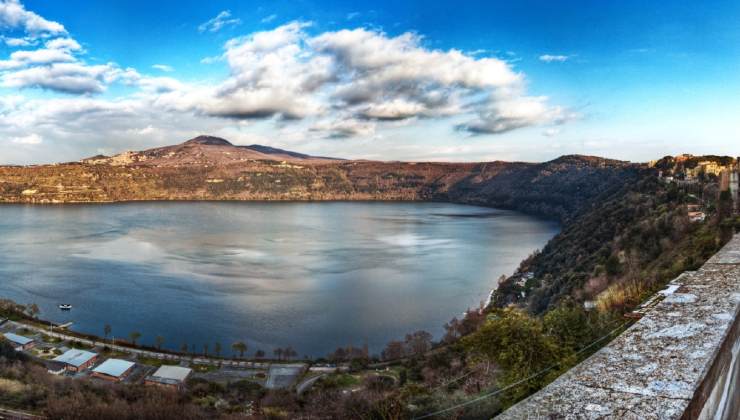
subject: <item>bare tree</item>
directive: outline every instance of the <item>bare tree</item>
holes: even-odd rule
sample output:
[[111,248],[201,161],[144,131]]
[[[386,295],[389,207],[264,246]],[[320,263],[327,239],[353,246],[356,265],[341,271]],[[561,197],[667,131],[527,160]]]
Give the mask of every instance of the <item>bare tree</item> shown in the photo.
[[136,331],[132,331],[129,335],[129,337],[133,345],[135,346],[137,345],[137,341],[142,335],[140,332]]

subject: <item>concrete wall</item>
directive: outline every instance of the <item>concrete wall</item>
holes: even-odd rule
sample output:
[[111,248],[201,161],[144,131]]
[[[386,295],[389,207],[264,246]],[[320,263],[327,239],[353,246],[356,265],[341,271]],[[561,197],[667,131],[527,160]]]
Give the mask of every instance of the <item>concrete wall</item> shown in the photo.
[[571,418],[600,419],[740,419],[740,303],[740,234],[697,271],[684,273],[672,282],[673,287],[666,290],[664,299],[615,340],[544,388],[500,415],[501,419]]

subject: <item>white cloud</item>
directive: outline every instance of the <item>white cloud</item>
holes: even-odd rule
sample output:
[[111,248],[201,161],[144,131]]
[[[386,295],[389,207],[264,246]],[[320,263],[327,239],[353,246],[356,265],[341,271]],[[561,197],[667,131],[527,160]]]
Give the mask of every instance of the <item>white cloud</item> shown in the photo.
[[346,15],[346,20],[351,20],[355,19],[355,18],[360,16],[362,14],[359,12],[351,12]]
[[553,137],[557,135],[561,132],[561,129],[557,127],[551,127],[546,129],[545,129],[542,134],[547,137]]
[[172,66],[164,64],[154,64],[153,66],[152,64],[152,68],[165,72],[173,72],[174,70],[174,68]]
[[9,88],[38,88],[73,94],[101,93],[105,90],[107,84],[117,79],[120,73],[119,69],[113,64],[98,65],[90,66],[78,63],[55,63],[45,66],[32,67],[3,74],[0,78],[0,85]]
[[225,10],[220,12],[217,16],[205,22],[198,27],[198,31],[201,32],[209,31],[210,32],[216,32],[224,27],[233,25],[237,25],[241,23],[241,20],[238,18],[232,18],[230,10]]
[[356,136],[365,137],[375,134],[376,124],[371,122],[358,120],[350,118],[337,119],[333,120],[322,120],[315,123],[310,129],[310,131],[328,134],[327,137],[336,139],[354,137]]
[[277,14],[272,14],[270,15],[265,17],[261,19],[260,23],[269,23],[273,21],[278,17]]
[[63,25],[56,22],[47,20],[33,12],[27,11],[21,3],[17,0],[0,0],[0,28],[20,29],[30,34],[37,35],[51,35],[65,33],[66,31]]
[[29,38],[19,38],[0,36],[0,40],[10,47],[22,47],[34,45],[34,41]]
[[80,44],[75,40],[71,38],[67,37],[68,38],[57,38],[50,40],[45,43],[46,48],[51,49],[71,51],[77,51],[81,50]]
[[16,144],[31,145],[37,145],[42,143],[43,139],[37,134],[33,133],[28,135],[19,137],[11,137],[11,141]]
[[28,35],[23,38],[2,38],[7,43],[9,42],[15,46],[33,46],[45,40],[42,48],[13,51],[6,59],[0,60],[0,86],[7,88],[37,88],[71,94],[87,94],[103,92],[109,84],[119,79],[122,72],[113,62],[103,65],[87,65],[78,56],[85,53],[80,44],[74,39],[68,36],[54,36],[67,33],[62,25],[47,20],[27,10],[17,1],[0,1],[0,26],[23,30]]
[[565,55],[557,55],[545,54],[539,56],[539,60],[547,63],[556,62],[563,62],[567,61],[570,57],[571,56]]
[[31,65],[40,65],[63,62],[71,62],[76,60],[69,51],[53,49],[26,50],[16,51],[11,54],[8,60],[0,60],[0,71],[16,69]]

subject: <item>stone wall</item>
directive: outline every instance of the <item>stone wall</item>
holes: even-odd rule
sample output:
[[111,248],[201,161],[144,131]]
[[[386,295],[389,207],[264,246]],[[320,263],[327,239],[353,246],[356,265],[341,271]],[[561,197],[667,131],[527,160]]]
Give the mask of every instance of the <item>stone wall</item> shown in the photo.
[[640,320],[609,344],[543,389],[501,414],[499,419],[571,418],[598,419],[740,419],[740,413],[740,297],[740,233],[697,271],[684,273],[672,282],[662,294],[662,301],[646,312]]

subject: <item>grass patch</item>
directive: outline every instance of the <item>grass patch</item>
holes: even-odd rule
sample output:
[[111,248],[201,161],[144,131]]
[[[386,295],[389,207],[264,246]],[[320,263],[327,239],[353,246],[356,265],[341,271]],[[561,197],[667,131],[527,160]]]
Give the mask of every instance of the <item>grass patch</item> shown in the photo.
[[75,349],[87,350],[91,350],[95,347],[90,345],[77,341],[74,340],[69,343],[70,347],[74,348]]
[[47,343],[54,344],[56,344],[61,342],[63,341],[59,338],[46,335],[42,335],[42,340]]
[[325,389],[343,389],[353,387],[361,384],[361,380],[360,376],[346,373],[340,373],[327,376],[319,380],[320,386]]
[[10,394],[19,394],[27,392],[30,386],[24,384],[21,382],[15,380],[0,378],[0,393],[5,394],[5,393]]
[[197,364],[191,364],[191,368],[192,368],[194,372],[201,373],[206,373],[216,371],[220,369],[218,366],[209,365]]
[[141,356],[137,356],[137,360],[140,364],[158,367],[165,365],[179,365],[181,362],[174,360],[163,360],[154,358],[150,358]]

